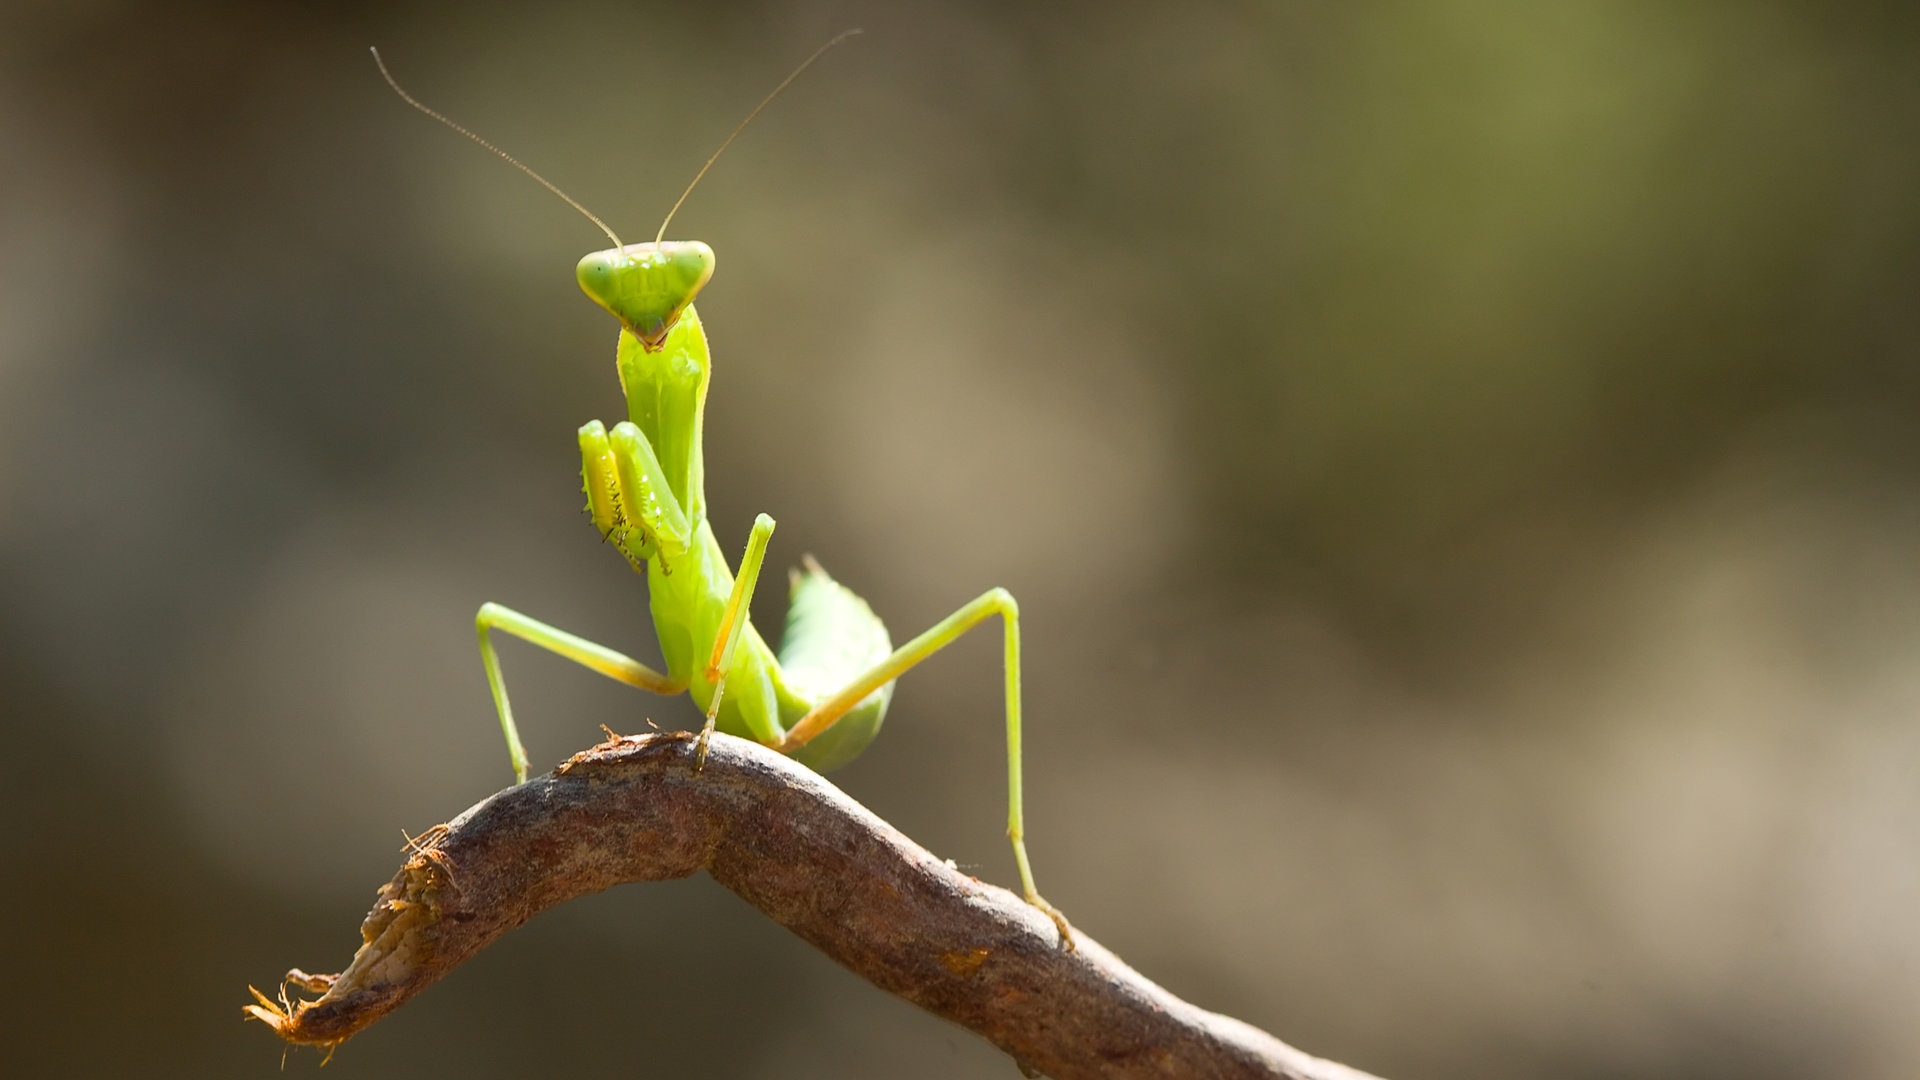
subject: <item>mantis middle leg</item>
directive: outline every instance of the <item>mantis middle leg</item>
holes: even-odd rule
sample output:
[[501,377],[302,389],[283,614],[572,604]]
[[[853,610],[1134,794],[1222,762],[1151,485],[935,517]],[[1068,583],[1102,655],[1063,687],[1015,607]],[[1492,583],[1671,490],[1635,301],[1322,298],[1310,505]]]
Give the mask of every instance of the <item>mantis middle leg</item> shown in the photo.
[[527,779],[528,760],[518,733],[490,632],[496,628],[565,657],[617,681],[669,697],[686,691],[686,683],[678,682],[621,653],[556,628],[493,602],[483,604],[475,619],[483,663],[518,783]]
[[751,601],[775,524],[769,515],[761,513],[757,517],[719,625],[704,674],[715,686],[706,713],[705,722],[696,744],[696,772],[704,767],[711,735],[715,729],[724,693],[727,674],[732,668],[744,628],[748,625]]

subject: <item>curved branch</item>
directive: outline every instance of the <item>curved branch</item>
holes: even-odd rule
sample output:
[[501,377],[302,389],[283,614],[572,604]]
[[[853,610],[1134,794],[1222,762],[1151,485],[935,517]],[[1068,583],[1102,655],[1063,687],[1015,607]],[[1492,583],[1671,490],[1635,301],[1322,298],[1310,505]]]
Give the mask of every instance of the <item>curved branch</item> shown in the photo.
[[[1064,1080],[1081,1077],[1285,1078],[1289,1080],[1370,1080],[1359,1071],[1305,1054],[1245,1023],[1194,1007],[1145,979],[1082,933],[1066,951],[1050,918],[1005,889],[978,882],[920,847],[806,767],[748,741],[715,734],[703,772],[694,771],[692,737],[682,732],[616,738],[577,755],[545,777],[502,791],[420,838],[361,926],[364,943],[345,972],[325,977],[290,971],[278,1004],[259,994],[246,1011],[291,1042],[333,1047],[411,998],[497,938],[550,906],[624,882],[678,878],[702,869],[778,922],[874,984],[976,1032],[1012,1055],[1023,1068]],[[321,994],[317,1001],[287,1000],[286,984]]]

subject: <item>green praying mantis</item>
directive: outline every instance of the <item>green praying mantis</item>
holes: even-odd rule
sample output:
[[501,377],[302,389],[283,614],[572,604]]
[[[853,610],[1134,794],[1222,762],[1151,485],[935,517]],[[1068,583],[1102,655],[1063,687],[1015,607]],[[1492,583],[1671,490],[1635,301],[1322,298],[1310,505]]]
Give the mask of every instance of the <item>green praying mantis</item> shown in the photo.
[[1011,593],[993,587],[897,649],[867,603],[808,558],[791,576],[791,598],[780,650],[773,650],[750,620],[750,606],[776,522],[764,512],[755,518],[737,574],[731,569],[708,520],[703,453],[703,416],[711,373],[708,343],[692,302],[714,273],[715,255],[707,243],[663,239],[673,215],[719,156],[757,115],[816,59],[856,31],[847,31],[820,47],[756,106],[700,169],[662,223],[654,241],[627,245],[595,215],[528,167],[402,90],[374,50],[383,78],[408,104],[503,158],[594,222],[614,245],[581,258],[575,271],[584,293],[618,320],[617,368],[629,417],[609,428],[596,419],[577,430],[587,511],[599,533],[647,578],[651,611],[666,672],[490,601],[479,609],[476,622],[482,661],[518,782],[527,780],[528,760],[515,723],[493,639],[495,630],[510,634],[626,684],[668,697],[687,692],[706,715],[696,746],[696,766],[704,764],[710,734],[716,730],[751,739],[822,772],[849,763],[877,736],[898,677],[995,615],[1003,620],[1009,811],[1008,829],[1025,899],[1054,920],[1064,948],[1074,948],[1069,923],[1036,889],[1024,841],[1019,609]]

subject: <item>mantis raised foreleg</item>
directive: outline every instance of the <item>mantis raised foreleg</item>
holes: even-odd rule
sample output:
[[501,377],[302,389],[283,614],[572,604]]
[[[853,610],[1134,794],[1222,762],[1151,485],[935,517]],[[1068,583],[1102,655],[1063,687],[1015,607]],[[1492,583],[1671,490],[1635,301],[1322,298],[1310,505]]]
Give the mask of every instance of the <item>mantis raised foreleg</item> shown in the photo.
[[[715,729],[755,740],[823,771],[853,760],[877,734],[898,677],[996,614],[1003,620],[1009,811],[1008,826],[1025,898],[1054,919],[1063,945],[1073,947],[1069,924],[1036,890],[1024,841],[1018,606],[1006,589],[991,589],[897,650],[867,604],[808,558],[792,576],[787,626],[777,655],[751,623],[750,605],[775,524],[765,513],[756,520],[736,577],[708,524],[704,486],[703,415],[711,369],[708,344],[692,301],[714,272],[714,252],[700,241],[664,242],[665,222],[653,242],[627,245],[569,198],[613,240],[614,247],[581,258],[576,273],[583,290],[621,323],[616,359],[629,417],[609,429],[596,420],[578,430],[587,511],[601,535],[647,576],[652,614],[667,671],[658,672],[636,660],[490,602],[481,608],[476,621],[483,661],[517,779],[526,779],[527,767],[491,636],[498,629],[567,657],[609,677],[665,696],[688,692],[706,715],[696,760],[704,763],[708,736]],[[393,85],[419,109],[464,132]],[[824,46],[773,92],[777,94],[824,50]]]

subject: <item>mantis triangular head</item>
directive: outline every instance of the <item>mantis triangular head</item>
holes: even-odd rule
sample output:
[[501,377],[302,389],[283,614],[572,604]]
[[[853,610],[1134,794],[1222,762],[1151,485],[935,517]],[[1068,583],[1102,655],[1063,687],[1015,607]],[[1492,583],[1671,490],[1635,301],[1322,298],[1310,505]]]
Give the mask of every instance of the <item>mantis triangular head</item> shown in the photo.
[[580,259],[575,272],[584,293],[615,316],[650,352],[660,349],[678,318],[713,274],[715,257],[711,248],[701,241],[660,241],[629,245],[595,252]]

